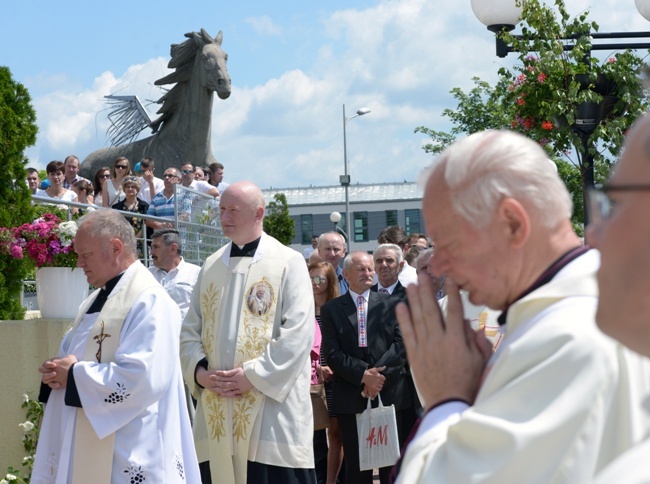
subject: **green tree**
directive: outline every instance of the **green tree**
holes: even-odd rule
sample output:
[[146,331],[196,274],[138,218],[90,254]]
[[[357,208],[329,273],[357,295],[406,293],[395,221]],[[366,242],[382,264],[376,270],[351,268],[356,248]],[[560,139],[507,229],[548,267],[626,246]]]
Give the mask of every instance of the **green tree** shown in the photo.
[[[26,183],[26,169],[27,160],[24,154],[24,150],[35,143],[37,131],[36,114],[31,104],[31,99],[27,90],[23,85],[13,80],[10,70],[6,67],[0,65],[0,164],[1,168],[0,185],[0,227],[13,227],[32,220],[33,210],[31,203],[31,194]],[[22,260],[12,258],[9,254],[0,253],[0,319],[22,319],[25,312],[20,303],[20,296],[22,289],[22,282],[28,272],[28,265]]]
[[[626,130],[649,107],[646,99],[642,94],[642,82],[639,76],[644,61],[629,50],[611,54],[604,62],[592,57],[590,32],[598,30],[598,25],[588,20],[588,11],[572,19],[568,14],[563,0],[554,0],[554,6],[545,5],[538,0],[522,0],[522,22],[520,35],[503,32],[498,35],[517,52],[519,62],[511,70],[504,67],[499,70],[497,83],[492,86],[474,77],[475,87],[466,93],[457,88],[451,91],[458,103],[457,109],[442,111],[455,124],[449,133],[418,127],[416,131],[430,136],[433,141],[424,147],[425,151],[436,154],[453,142],[458,135],[494,128],[515,130],[539,142],[559,167],[559,172],[573,195],[575,206],[573,224],[581,233],[584,216],[582,201],[584,188],[604,179],[621,148]],[[576,173],[582,183],[575,183]]]
[[263,224],[264,231],[275,238],[283,244],[289,246],[292,242],[295,235],[294,222],[290,216],[286,196],[282,193],[278,193],[274,195],[274,200],[269,203],[266,212]]

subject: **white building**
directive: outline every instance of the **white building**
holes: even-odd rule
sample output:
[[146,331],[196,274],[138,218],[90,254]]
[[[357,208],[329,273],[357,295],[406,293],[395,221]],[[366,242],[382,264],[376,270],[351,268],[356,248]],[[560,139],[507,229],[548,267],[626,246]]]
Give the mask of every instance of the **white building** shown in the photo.
[[273,188],[262,190],[268,204],[277,192],[286,195],[290,214],[294,221],[295,233],[292,248],[302,252],[304,248],[311,247],[311,236],[335,230],[335,226],[330,220],[330,214],[335,211],[341,213],[342,218],[338,225],[342,230],[351,235],[351,250],[373,251],[377,244],[377,237],[385,226],[398,225],[404,227],[407,233],[426,233],[421,213],[422,193],[415,183],[411,182],[401,183],[369,184],[349,185],[349,201],[352,224],[352,234],[348,230],[348,225],[345,219],[345,192],[343,186],[332,186],[277,189]]

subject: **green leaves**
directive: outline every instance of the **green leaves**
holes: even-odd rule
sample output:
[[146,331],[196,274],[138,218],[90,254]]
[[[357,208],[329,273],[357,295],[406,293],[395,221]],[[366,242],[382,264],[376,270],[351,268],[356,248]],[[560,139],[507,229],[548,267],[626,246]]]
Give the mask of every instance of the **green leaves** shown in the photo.
[[[0,227],[14,227],[33,219],[33,209],[31,203],[31,194],[27,188],[25,168],[27,161],[24,155],[25,149],[35,143],[37,134],[36,117],[28,91],[23,85],[14,81],[8,68],[0,66],[0,201]],[[28,270],[27,265],[23,260],[17,260],[8,255],[0,255],[0,273],[4,275],[0,280],[0,319],[23,319],[24,311],[20,303],[20,295],[22,291],[22,282]]]
[[[497,34],[515,51],[519,61],[512,69],[500,67],[498,84],[492,86],[478,78],[473,78],[474,86],[467,94],[457,87],[451,91],[457,103],[457,108],[444,110],[442,114],[453,122],[450,134],[422,127],[415,131],[428,134],[433,142],[424,146],[425,151],[436,154],[453,142],[458,135],[471,133],[485,129],[513,129],[540,143],[552,159],[566,163],[575,168],[570,181],[567,167],[559,172],[574,195],[575,211],[574,222],[577,226],[582,220],[582,186],[574,184],[576,174],[584,179],[585,165],[585,144],[590,146],[589,153],[593,155],[596,181],[602,180],[620,152],[626,131],[648,108],[647,98],[643,94],[640,74],[645,62],[630,50],[611,53],[604,61],[591,55],[593,39],[590,34],[599,30],[598,24],[588,19],[590,13],[586,10],[573,19],[568,13],[564,0],[555,0],[544,3],[540,0],[522,0],[517,2],[523,9],[519,36],[507,31]],[[587,103],[594,103],[599,106],[598,114],[606,114],[590,133],[584,134],[587,119],[582,118],[589,107]],[[610,104],[611,112],[608,116],[603,102],[604,98]],[[587,74],[586,81],[579,76]]]
[[263,223],[264,231],[275,238],[283,244],[290,246],[295,235],[294,223],[290,216],[286,196],[282,193],[275,193],[274,200],[269,203],[266,212]]

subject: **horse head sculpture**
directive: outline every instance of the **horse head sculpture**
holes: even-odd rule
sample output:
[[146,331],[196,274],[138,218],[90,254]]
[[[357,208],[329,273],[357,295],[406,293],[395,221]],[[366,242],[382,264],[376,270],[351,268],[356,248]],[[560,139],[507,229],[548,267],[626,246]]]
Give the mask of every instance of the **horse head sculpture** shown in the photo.
[[202,28],[200,32],[185,33],[186,40],[179,44],[171,44],[171,59],[167,66],[175,71],[156,81],[156,85],[176,84],[157,101],[161,106],[157,113],[160,117],[148,124],[154,134],[149,137],[124,145],[100,149],[90,154],[81,164],[81,173],[88,178],[92,178],[96,170],[105,165],[111,165],[114,159],[120,156],[125,156],[134,164],[145,156],[155,159],[158,174],[168,167],[179,167],[184,163],[189,162],[199,165],[208,165],[216,161],[211,151],[210,134],[213,95],[215,91],[220,99],[227,99],[231,93],[231,81],[226,65],[228,56],[221,48],[223,36],[221,31],[214,39]]

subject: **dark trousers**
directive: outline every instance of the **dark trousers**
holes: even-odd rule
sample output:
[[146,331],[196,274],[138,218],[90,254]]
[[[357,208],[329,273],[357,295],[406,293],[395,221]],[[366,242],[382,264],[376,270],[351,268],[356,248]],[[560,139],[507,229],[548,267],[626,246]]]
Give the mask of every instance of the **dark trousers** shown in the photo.
[[313,446],[315,469],[317,484],[326,484],[327,470],[328,446],[326,430],[318,430],[314,432],[313,442]]
[[[346,470],[345,479],[347,483],[362,484],[372,484],[373,480],[372,476],[373,470],[363,471],[360,470],[359,456],[359,447],[356,420],[356,414],[337,414],[346,463]],[[416,420],[414,409],[408,409],[396,411],[396,419],[398,434],[399,446],[402,447],[408,436]],[[390,474],[392,467],[379,468],[380,484],[388,484]]]
[[[254,484],[316,484],[316,479],[314,469],[292,468],[280,467],[248,461],[247,470],[247,483]],[[208,460],[199,464],[202,484],[212,484],[211,477],[211,473]]]

